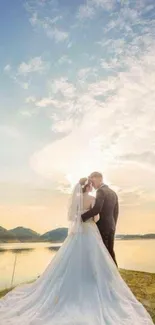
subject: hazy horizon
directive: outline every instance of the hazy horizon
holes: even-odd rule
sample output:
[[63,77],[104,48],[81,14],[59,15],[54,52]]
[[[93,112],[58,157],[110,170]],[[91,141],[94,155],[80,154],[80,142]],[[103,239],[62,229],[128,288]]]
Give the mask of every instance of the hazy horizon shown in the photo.
[[[137,235],[137,236],[141,235],[139,236],[144,235],[155,234],[155,233],[151,232],[153,233],[148,232],[150,233],[118,233],[116,230],[116,235],[121,235],[119,236],[126,235],[134,235],[132,236]],[[14,229],[22,227],[23,228],[32,230],[37,232],[35,229],[30,228],[19,225],[13,228],[8,228],[8,229],[4,227],[2,227],[9,231]],[[50,231],[58,229],[57,226],[56,228],[48,229],[47,232]],[[66,227],[62,225],[60,228],[68,228],[66,225]],[[42,233],[38,232],[38,234],[41,235],[45,234],[45,232]],[[0,226],[1,228],[1,224]]]
[[[16,185],[16,189],[5,185],[5,192],[4,189],[4,183],[3,185],[3,191],[0,191],[0,201],[5,202],[3,208],[0,204],[0,211],[1,219],[0,225],[8,229],[14,228],[18,226],[22,226],[33,229],[41,234],[58,227],[68,227],[67,216],[69,194],[55,190],[40,188],[30,188],[30,186]],[[147,215],[149,210],[143,203],[143,214],[142,211],[142,205],[137,203],[136,199],[130,204],[123,205],[122,198],[123,193],[118,191],[120,206],[120,211],[117,229],[117,233],[126,233],[130,234],[145,233],[150,233],[155,232],[155,228],[153,223],[154,219],[154,213]],[[5,215],[5,219],[1,217]],[[9,204],[5,204],[9,201]],[[151,205],[150,207],[149,206],[151,212]]]

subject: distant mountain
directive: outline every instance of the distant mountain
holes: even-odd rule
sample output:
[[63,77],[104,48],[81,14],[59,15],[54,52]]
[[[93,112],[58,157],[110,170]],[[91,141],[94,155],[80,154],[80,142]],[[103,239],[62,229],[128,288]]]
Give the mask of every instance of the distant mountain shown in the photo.
[[55,229],[46,233],[45,234],[41,236],[41,240],[43,241],[58,242],[62,242],[66,239],[68,232],[68,228],[59,228]]
[[133,234],[129,235],[122,235],[124,234],[120,235],[116,235],[116,239],[126,240],[139,239],[155,239],[155,234],[151,233],[153,234],[149,233],[151,234],[138,235],[140,234],[131,235]]
[[145,238],[150,239],[148,238],[152,239],[155,239],[155,234],[151,233],[153,234],[150,233],[149,234],[145,234],[142,236],[145,240]]
[[11,229],[11,233],[13,233],[19,241],[24,242],[35,242],[40,241],[40,234],[28,228],[20,227],[16,227],[18,228]]
[[[23,227],[19,227],[9,230],[6,229],[2,227],[0,227],[0,243],[15,242],[48,242],[59,243],[63,242],[66,238],[68,234],[68,228],[59,228],[49,231],[42,235],[28,228]],[[117,234],[116,236],[116,240],[122,240],[151,239],[155,239],[155,234],[151,233],[149,234],[140,235],[138,234],[132,235],[128,235],[120,234],[122,235]]]
[[17,242],[19,241],[14,233],[2,227],[0,227],[0,243],[16,242]]
[[6,229],[2,227],[0,227],[0,242],[4,243],[11,242],[55,242],[59,243],[64,241],[67,236],[68,232],[68,228],[61,228],[55,229],[46,233],[42,235],[28,228],[23,227],[19,227],[9,230]]

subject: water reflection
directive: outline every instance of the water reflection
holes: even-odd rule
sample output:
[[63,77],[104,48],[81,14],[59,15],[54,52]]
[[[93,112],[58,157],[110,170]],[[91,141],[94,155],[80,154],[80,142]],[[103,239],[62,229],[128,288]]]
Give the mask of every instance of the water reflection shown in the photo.
[[23,248],[21,249],[14,249],[10,250],[11,252],[16,254],[20,254],[24,252],[34,251],[33,250],[35,249],[33,248]]
[[[50,243],[37,243],[35,247],[34,243],[29,243],[21,244],[20,247],[18,242],[18,244],[6,244],[0,245],[1,262],[0,265],[0,289],[10,287],[15,259],[16,257],[16,265],[14,277],[14,285],[21,283],[30,281],[36,278],[43,273],[47,266],[49,264],[59,248],[58,244],[53,245]],[[126,241],[120,240],[115,242],[115,247],[118,263],[120,268],[130,269],[135,270],[145,271],[155,273],[155,240],[130,240]]]
[[2,254],[9,251],[10,252],[17,254],[23,253],[23,252],[27,251],[31,251],[35,249],[36,248],[25,248],[11,249],[7,250],[9,249],[3,249],[5,248],[1,249],[0,250],[0,254]]
[[5,249],[0,249],[0,254],[3,254],[7,251]]
[[61,246],[58,246],[54,247],[47,247],[45,248],[51,251],[58,251],[60,247]]

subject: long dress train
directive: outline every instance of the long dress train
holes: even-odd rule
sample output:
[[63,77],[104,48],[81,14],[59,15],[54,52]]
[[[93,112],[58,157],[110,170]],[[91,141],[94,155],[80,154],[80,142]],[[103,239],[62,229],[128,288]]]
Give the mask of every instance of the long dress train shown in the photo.
[[79,233],[70,233],[64,243],[40,278],[37,279],[34,283],[20,286],[15,289],[0,300],[0,325],[153,325],[151,318],[143,306],[137,300],[121,277],[113,261],[103,243],[96,224],[91,219],[82,225],[83,231]]

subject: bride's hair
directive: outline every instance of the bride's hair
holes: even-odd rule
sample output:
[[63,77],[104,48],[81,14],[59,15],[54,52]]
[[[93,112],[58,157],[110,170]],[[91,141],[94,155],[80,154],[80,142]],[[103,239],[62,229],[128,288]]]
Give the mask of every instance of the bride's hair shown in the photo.
[[88,178],[84,177],[85,178],[81,178],[79,181],[80,186],[81,185],[83,193],[85,193],[86,192],[88,187],[90,187],[91,183],[91,182]]

